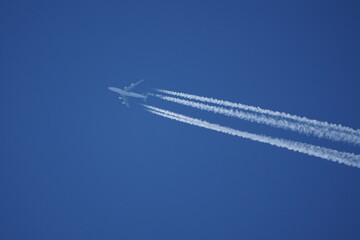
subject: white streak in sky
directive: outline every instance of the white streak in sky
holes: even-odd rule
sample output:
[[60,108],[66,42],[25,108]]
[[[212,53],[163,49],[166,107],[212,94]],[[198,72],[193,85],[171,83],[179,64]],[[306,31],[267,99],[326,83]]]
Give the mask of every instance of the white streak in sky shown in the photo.
[[196,126],[205,128],[235,136],[259,142],[265,143],[282,148],[302,153],[332,161],[345,164],[346,165],[360,168],[360,155],[356,155],[352,153],[340,152],[335,150],[322,147],[300,142],[277,138],[274,138],[262,135],[259,135],[238,130],[216,124],[210,123],[206,121],[190,117],[165,110],[148,105],[144,105],[148,111],[154,114],[185,123]]
[[157,91],[167,94],[180,97],[187,98],[187,99],[216,104],[228,107],[236,108],[248,111],[251,111],[262,114],[266,114],[274,117],[290,119],[298,122],[314,126],[318,128],[322,128],[328,130],[342,132],[342,134],[347,134],[350,136],[347,138],[351,138],[358,139],[353,143],[358,143],[360,138],[360,130],[356,130],[349,127],[343,126],[339,124],[334,124],[323,121],[314,120],[282,112],[274,111],[257,107],[247,105],[239,103],[234,103],[232,102],[205,97],[189,94],[161,89],[157,89]]
[[195,102],[187,100],[157,94],[153,95],[161,99],[168,101],[173,102],[187,106],[216,113],[249,121],[268,125],[269,126],[276,127],[297,132],[302,134],[306,134],[316,136],[320,138],[326,138],[335,141],[341,141],[360,145],[360,138],[357,138],[350,134],[345,133],[341,131],[340,132],[332,129],[326,129],[298,122],[299,121],[292,121],[282,118],[275,118],[268,115],[258,114],[251,112],[247,112],[236,109],[236,110],[205,104],[199,102]]

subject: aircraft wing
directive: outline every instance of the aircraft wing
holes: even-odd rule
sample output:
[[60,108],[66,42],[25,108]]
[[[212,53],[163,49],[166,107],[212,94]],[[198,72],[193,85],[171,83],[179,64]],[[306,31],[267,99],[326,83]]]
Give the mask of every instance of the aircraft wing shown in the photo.
[[123,99],[123,104],[125,104],[128,108],[129,106],[128,98],[124,96],[123,95],[122,101]]
[[124,88],[125,91],[129,91],[136,87],[138,85],[145,80],[143,79],[139,80],[138,82],[130,84],[129,86]]
[[128,108],[129,106],[128,98],[126,96],[122,95],[120,95],[122,96],[118,98],[121,100],[122,100],[122,104],[125,104]]

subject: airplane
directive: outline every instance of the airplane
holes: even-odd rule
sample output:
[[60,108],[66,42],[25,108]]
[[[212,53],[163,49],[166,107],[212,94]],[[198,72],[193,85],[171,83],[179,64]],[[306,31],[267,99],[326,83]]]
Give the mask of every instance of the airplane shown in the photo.
[[108,89],[112,91],[120,94],[122,96],[118,98],[121,100],[122,100],[122,104],[126,104],[127,107],[129,107],[128,97],[133,97],[140,98],[144,99],[145,102],[149,94],[150,93],[148,93],[144,95],[130,91],[142,82],[145,81],[142,79],[135,83],[130,84],[128,87],[124,87],[124,89],[120,89],[115,87],[109,87]]

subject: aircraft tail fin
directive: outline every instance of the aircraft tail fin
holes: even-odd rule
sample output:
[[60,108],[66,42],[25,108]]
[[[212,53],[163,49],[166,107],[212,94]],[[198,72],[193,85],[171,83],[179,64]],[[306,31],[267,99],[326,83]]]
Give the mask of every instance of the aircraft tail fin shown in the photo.
[[147,93],[143,96],[145,96],[144,101],[145,103],[147,99],[147,97],[151,95],[151,93]]

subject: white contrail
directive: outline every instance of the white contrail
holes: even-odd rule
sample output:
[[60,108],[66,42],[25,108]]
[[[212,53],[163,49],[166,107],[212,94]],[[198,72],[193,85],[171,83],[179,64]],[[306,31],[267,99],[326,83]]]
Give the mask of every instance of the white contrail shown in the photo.
[[352,153],[340,152],[335,150],[313,145],[294,141],[270,137],[262,135],[259,135],[238,130],[216,124],[210,123],[206,121],[190,117],[165,110],[148,105],[144,105],[151,113],[165,117],[171,119],[182,122],[192,125],[205,128],[224,133],[259,142],[266,143],[275,146],[302,153],[332,161],[345,164],[346,165],[360,168],[360,156]]
[[313,125],[317,127],[320,127],[328,129],[332,129],[335,131],[342,131],[343,133],[347,133],[358,139],[360,138],[360,130],[356,130],[349,127],[343,126],[339,124],[334,124],[323,121],[321,121],[305,118],[307,117],[302,117],[282,112],[274,111],[257,107],[247,105],[239,103],[235,103],[227,101],[211,98],[205,97],[189,94],[178,92],[160,89],[155,89],[158,91],[167,94],[171,95],[199,101],[204,102],[216,104],[229,107],[236,108],[263,114],[267,114],[271,116],[285,118],[304,123]]
[[218,106],[210,105],[178,98],[155,94],[154,96],[164,100],[177,103],[195,108],[212,112],[253,122],[264,124],[271,126],[293,131],[303,134],[306,134],[316,136],[320,138],[326,138],[335,141],[341,141],[360,145],[360,138],[356,138],[354,135],[342,132],[336,131],[332,129],[328,129],[320,128],[315,126],[292,121],[282,118],[276,118],[266,115],[249,112],[242,111],[238,109],[234,110],[225,108]]

